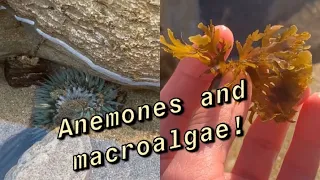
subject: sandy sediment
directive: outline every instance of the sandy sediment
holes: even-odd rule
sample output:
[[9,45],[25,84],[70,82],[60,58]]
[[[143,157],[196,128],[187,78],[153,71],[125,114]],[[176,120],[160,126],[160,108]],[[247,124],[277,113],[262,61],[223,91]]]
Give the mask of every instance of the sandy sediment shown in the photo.
[[33,101],[34,94],[36,87],[34,86],[29,87],[25,88],[14,88],[10,87],[6,81],[4,75],[3,66],[4,65],[0,64],[0,119],[2,119],[8,121],[17,123],[21,123],[23,125],[28,125],[31,116]]

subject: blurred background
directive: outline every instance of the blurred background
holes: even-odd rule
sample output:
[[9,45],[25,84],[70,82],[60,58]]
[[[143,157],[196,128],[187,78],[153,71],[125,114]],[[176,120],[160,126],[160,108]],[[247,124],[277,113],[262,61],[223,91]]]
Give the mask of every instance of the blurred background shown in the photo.
[[[197,23],[202,22],[207,25],[212,18],[214,25],[225,25],[231,29],[234,35],[234,39],[243,43],[249,34],[258,29],[262,32],[267,24],[280,24],[285,26],[296,25],[299,32],[306,31],[312,34],[308,42],[312,46],[311,51],[313,55],[313,82],[311,85],[312,92],[320,92],[320,12],[320,0],[248,0],[244,1],[232,0],[219,1],[215,0],[161,0],[161,33],[166,37],[168,27],[175,33],[177,39],[182,32],[182,38],[186,41],[189,36],[200,33],[197,28]],[[179,61],[171,57],[171,55],[161,51],[161,87],[163,87],[170,77]],[[274,166],[270,179],[276,179],[280,167],[284,156],[290,143],[294,128],[294,123],[289,129],[288,134]],[[231,149],[226,167],[227,172],[231,170],[234,164],[242,144],[242,138],[236,138]],[[237,52],[234,48],[230,56],[235,58]],[[244,126],[246,130],[250,125],[247,123]],[[320,179],[319,172],[317,178]]]

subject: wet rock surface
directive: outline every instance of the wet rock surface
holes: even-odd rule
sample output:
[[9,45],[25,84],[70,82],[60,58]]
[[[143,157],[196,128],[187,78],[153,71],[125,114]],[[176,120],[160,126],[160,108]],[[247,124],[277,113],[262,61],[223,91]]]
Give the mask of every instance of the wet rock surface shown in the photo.
[[48,179],[46,180],[55,179],[84,179],[89,176],[90,171],[86,171],[78,172],[73,171],[73,155],[85,152],[91,152],[92,148],[90,142],[90,138],[87,136],[83,136],[75,138],[66,137],[63,141],[57,139],[57,133],[54,131],[52,131],[40,141],[35,144],[22,155],[18,162],[6,175],[5,180],[42,179]]
[[[113,140],[102,140],[94,138],[87,139],[89,137],[84,136],[73,138],[67,138],[66,140],[60,141],[56,139],[57,134],[51,131],[47,136],[27,150],[20,159],[17,165],[12,168],[6,175],[6,180],[30,179],[64,179],[68,176],[71,179],[78,179],[78,175],[89,180],[112,179],[120,180],[131,179],[143,180],[154,179],[159,179],[160,175],[159,171],[160,167],[160,158],[158,154],[153,153],[147,158],[139,156],[136,151],[130,151],[128,162],[122,161],[115,165],[110,164],[106,162],[104,166],[83,171],[74,175],[72,168],[72,155],[79,153],[89,153],[94,150],[99,150],[104,153],[110,146],[120,148],[120,144]],[[0,140],[0,145],[11,137],[14,137],[16,134],[29,129],[23,126],[5,121],[0,121],[0,129],[4,134],[1,133]],[[65,171],[60,171],[62,167]]]

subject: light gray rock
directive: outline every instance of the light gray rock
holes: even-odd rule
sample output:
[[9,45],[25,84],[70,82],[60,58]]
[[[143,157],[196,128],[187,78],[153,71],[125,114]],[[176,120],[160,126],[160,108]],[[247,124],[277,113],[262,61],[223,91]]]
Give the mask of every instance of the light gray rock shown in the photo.
[[[160,156],[154,153],[153,153],[147,158],[142,157],[138,155],[136,151],[130,151],[129,158],[127,162],[121,160],[118,164],[112,165],[105,161],[105,166],[97,168],[92,169],[92,173],[90,176],[90,180],[130,180],[134,179],[139,180],[153,180],[160,179]],[[118,147],[120,150],[120,144],[112,140],[104,141],[95,139],[91,139],[92,149],[97,150],[104,152],[110,147]]]
[[19,160],[17,165],[12,168],[6,175],[5,180],[28,180],[32,179],[43,180],[62,180],[67,179],[73,180],[87,179],[90,173],[90,170],[77,172],[73,171],[73,155],[86,152],[86,153],[91,152],[92,149],[89,136],[84,136],[73,138],[67,137],[62,141],[57,139],[57,135],[53,130],[45,137],[40,141],[35,144],[29,149],[25,152]]
[[[22,28],[20,23],[9,23],[9,21],[1,21],[1,32],[20,36],[12,39],[0,38],[0,47],[5,46],[10,41],[12,46],[4,51],[0,52],[0,58],[11,54],[24,53],[34,53],[39,57],[91,71],[96,74],[110,80],[124,84],[142,87],[159,87],[160,70],[159,55],[160,11],[160,0],[144,0],[140,1],[130,0],[115,1],[111,0],[80,0],[76,1],[68,0],[28,0],[24,1],[14,0],[9,0],[3,5],[8,9],[0,11],[6,11],[20,21],[26,23],[27,32],[21,32]],[[0,12],[0,20],[7,16]],[[29,37],[33,37],[31,41],[24,41]],[[20,31],[11,31],[17,27]],[[10,28],[3,29],[3,24]]]
[[[72,158],[73,153],[77,153],[77,151],[81,153],[89,153],[93,150],[99,150],[104,153],[109,147],[114,146],[120,148],[120,144],[112,140],[102,140],[91,138],[89,143],[86,136],[84,141],[80,142],[79,137],[66,139],[68,141],[72,141],[76,140],[78,144],[82,144],[88,146],[87,149],[75,147],[76,145],[71,146],[67,144],[67,148],[71,150],[65,153],[65,151],[59,153],[57,150],[65,145],[56,143],[63,142],[56,139],[57,134],[52,132],[41,141],[35,144],[28,150],[24,154],[20,159],[17,165],[15,166],[7,173],[6,180],[19,179],[20,176],[25,176],[21,173],[26,173],[28,177],[24,177],[20,179],[36,178],[42,177],[44,179],[48,177],[44,176],[51,170],[50,174],[47,174],[49,176],[55,172],[58,172],[57,167],[60,171],[60,168],[64,167],[64,170],[68,170],[72,174],[72,164],[68,164],[70,157]],[[112,165],[105,162],[104,167],[94,168],[90,167],[90,170],[83,171],[82,173],[87,173],[87,178],[90,180],[129,180],[133,179],[142,180],[149,180],[160,179],[160,159],[159,155],[152,153],[150,157],[146,158],[141,157],[134,151],[130,151],[130,158],[128,162],[120,161],[117,165]],[[0,145],[9,138],[27,128],[21,125],[10,123],[6,121],[0,121]],[[63,173],[56,173],[60,176],[64,177]],[[47,162],[51,166],[46,166]],[[44,160],[40,159],[44,156]],[[28,171],[30,167],[31,171]],[[36,165],[41,162],[41,164]],[[52,152],[56,151],[56,153]]]
[[22,125],[14,123],[11,123],[5,120],[0,119],[0,133],[1,131],[0,138],[0,146],[9,138],[14,135],[20,132],[25,129],[26,129],[26,127]]
[[9,123],[8,121],[2,120],[0,118],[0,133],[1,131],[0,140],[0,146],[10,137],[18,133],[26,128],[26,127],[23,126],[18,124]]

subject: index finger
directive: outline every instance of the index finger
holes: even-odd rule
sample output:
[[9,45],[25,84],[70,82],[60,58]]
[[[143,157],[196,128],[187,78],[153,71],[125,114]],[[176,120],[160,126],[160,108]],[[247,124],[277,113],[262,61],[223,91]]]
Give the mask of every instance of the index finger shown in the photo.
[[[178,65],[175,71],[167,83],[163,88],[160,93],[160,100],[167,103],[173,98],[178,98],[183,100],[184,113],[180,116],[176,116],[169,114],[166,119],[161,120],[160,125],[160,132],[161,136],[167,139],[170,146],[172,144],[172,140],[170,132],[171,129],[175,129],[177,128],[183,133],[185,132],[189,121],[192,115],[194,110],[200,105],[200,100],[202,92],[208,89],[214,77],[215,76],[211,74],[200,76],[209,68],[196,59],[192,58],[184,58]],[[230,29],[225,26],[216,26],[217,29],[219,29],[221,38],[228,42],[233,44],[234,40],[233,35]],[[163,155],[161,155],[161,172],[168,162],[164,162],[163,160],[168,159],[172,159],[175,153],[174,152],[170,152]],[[231,48],[227,53],[225,59],[230,55]]]

